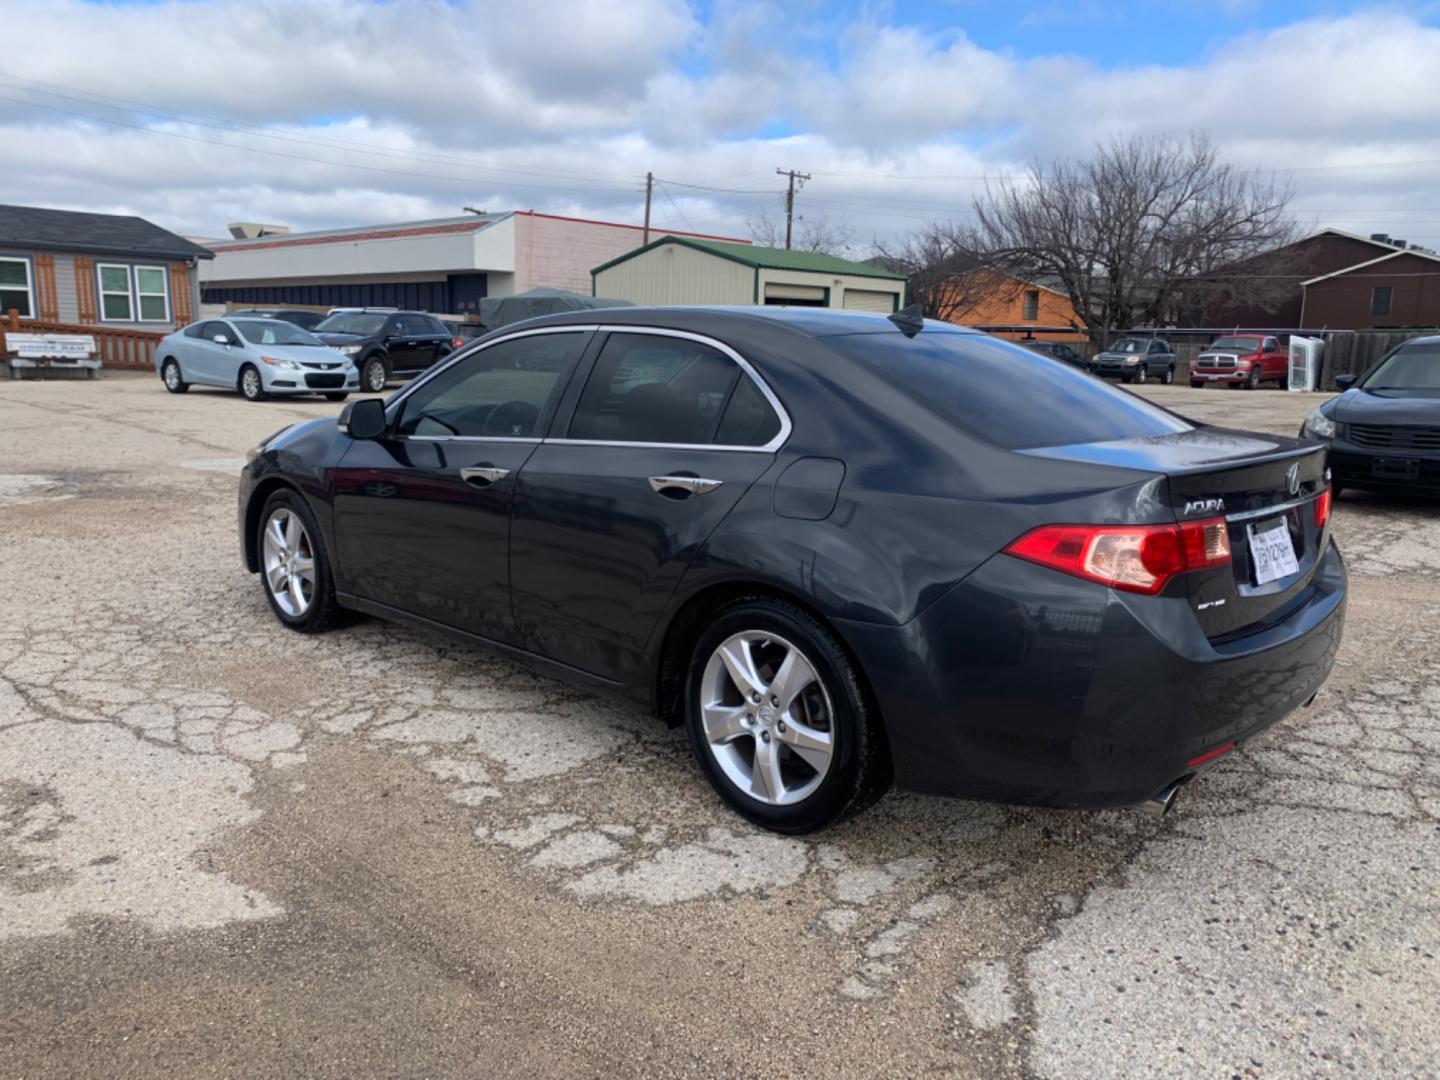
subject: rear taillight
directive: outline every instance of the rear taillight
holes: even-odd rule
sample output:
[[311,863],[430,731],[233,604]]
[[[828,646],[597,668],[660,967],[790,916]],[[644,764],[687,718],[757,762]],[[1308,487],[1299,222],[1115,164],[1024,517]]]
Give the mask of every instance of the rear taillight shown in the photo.
[[1314,523],[1317,528],[1322,528],[1327,524],[1331,509],[1333,494],[1333,489],[1327,486],[1313,504],[1314,508]]
[[458,337],[452,337],[451,342],[453,348],[458,349],[464,345],[464,338]]
[[1027,533],[1003,549],[1007,554],[1118,589],[1152,595],[1161,591],[1170,579],[1185,572],[1228,565],[1231,559],[1228,529],[1223,517],[1169,525],[1044,525]]

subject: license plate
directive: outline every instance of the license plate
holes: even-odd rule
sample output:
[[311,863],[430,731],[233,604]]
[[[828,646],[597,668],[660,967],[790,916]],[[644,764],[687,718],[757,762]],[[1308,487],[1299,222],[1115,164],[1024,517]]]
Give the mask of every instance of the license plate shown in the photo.
[[1256,585],[1263,585],[1298,572],[1299,568],[1288,526],[1284,519],[1273,519],[1249,526],[1249,543],[1256,570]]
[[1387,458],[1376,458],[1371,461],[1372,475],[1378,479],[1391,479],[1414,480],[1419,478],[1419,460]]

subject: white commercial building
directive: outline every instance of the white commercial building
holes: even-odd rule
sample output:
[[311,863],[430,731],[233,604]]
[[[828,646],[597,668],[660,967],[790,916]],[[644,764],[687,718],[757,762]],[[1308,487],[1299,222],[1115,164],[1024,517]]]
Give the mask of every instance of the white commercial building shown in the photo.
[[[387,306],[455,314],[478,313],[481,298],[510,296],[542,285],[590,294],[592,268],[641,246],[645,233],[637,226],[557,216],[526,210],[305,233],[255,231],[261,235],[208,243],[216,258],[200,265],[203,302],[281,306]],[[674,235],[707,240],[718,239],[651,229],[651,237]]]

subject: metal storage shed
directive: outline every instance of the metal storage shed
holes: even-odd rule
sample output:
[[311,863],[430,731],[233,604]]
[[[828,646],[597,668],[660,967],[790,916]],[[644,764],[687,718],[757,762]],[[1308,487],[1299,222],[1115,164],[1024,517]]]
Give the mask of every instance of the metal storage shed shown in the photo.
[[904,306],[906,278],[879,267],[822,254],[723,242],[666,236],[599,266],[592,271],[592,293],[645,305],[785,305],[845,308],[890,314]]

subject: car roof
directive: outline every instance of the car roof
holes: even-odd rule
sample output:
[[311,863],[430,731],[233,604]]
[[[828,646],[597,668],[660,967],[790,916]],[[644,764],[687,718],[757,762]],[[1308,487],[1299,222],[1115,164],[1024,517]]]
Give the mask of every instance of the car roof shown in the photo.
[[[608,308],[559,313],[505,325],[506,334],[518,328],[528,329],[556,325],[631,325],[684,330],[702,333],[719,333],[726,325],[756,327],[768,324],[788,329],[809,337],[819,338],[852,334],[901,333],[889,316],[842,309],[768,306],[653,306]],[[978,330],[926,318],[922,333],[978,334]]]

